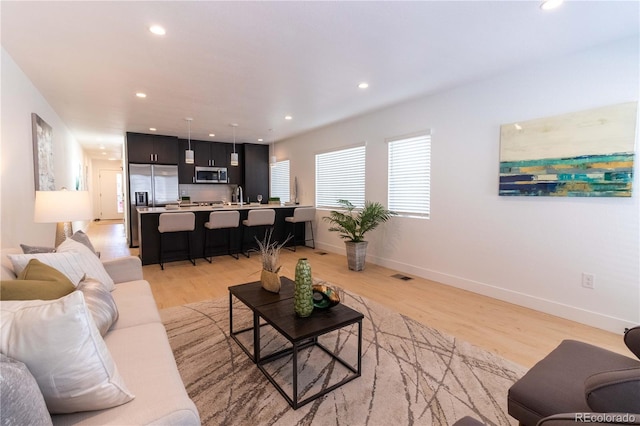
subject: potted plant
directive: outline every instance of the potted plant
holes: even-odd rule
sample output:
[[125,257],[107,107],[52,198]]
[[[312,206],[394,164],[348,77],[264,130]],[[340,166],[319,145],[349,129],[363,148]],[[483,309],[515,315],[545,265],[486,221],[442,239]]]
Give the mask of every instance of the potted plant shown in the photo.
[[288,237],[281,243],[271,241],[272,234],[272,230],[269,231],[265,233],[265,238],[261,241],[255,238],[257,242],[261,255],[262,261],[261,284],[265,290],[275,293],[279,293],[281,286],[281,282],[278,273],[282,265],[278,265],[280,250],[286,244],[290,238],[290,236]]
[[347,200],[338,200],[338,203],[345,209],[338,211],[331,211],[329,216],[322,218],[332,225],[328,230],[331,231],[339,232],[341,238],[345,239],[348,264],[349,269],[356,271],[360,271],[364,269],[368,242],[364,240],[365,234],[387,221],[396,213],[385,208],[381,203],[377,202],[365,201],[364,208],[357,210],[353,204]]

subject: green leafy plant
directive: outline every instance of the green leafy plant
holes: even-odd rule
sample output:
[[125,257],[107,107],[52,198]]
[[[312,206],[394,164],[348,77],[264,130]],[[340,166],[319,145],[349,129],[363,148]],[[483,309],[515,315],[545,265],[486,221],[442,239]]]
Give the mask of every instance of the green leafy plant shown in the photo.
[[259,247],[262,259],[262,266],[264,270],[271,272],[278,273],[281,267],[278,263],[280,251],[283,246],[288,242],[291,237],[290,235],[281,243],[271,241],[272,234],[272,230],[269,230],[265,235],[263,240],[259,240],[256,236],[255,238]]
[[366,233],[376,228],[382,223],[386,222],[397,213],[386,209],[381,203],[377,202],[366,201],[363,209],[357,209],[349,200],[338,200],[338,202],[345,210],[331,211],[329,216],[323,217],[323,219],[331,224],[329,231],[339,232],[341,238],[356,242],[364,241],[364,237]]

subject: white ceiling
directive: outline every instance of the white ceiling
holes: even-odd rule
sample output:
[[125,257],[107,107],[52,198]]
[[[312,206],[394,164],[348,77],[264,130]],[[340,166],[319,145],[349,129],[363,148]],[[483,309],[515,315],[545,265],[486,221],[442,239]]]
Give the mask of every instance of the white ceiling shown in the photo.
[[[187,137],[186,117],[192,117],[192,139],[232,141],[231,123],[238,123],[237,141],[258,143],[257,139],[278,140],[372,110],[490,76],[501,71],[639,34],[639,2],[570,1],[553,11],[541,11],[539,1],[320,2],[191,2],[169,1],[51,2],[1,1],[1,43],[60,116],[87,151],[100,158],[98,147],[102,144],[110,151],[118,150],[126,131],[150,133],[151,126],[160,134]],[[168,32],[160,38],[147,31],[151,24],[161,24]],[[357,89],[362,80],[371,84],[367,90]],[[134,97],[137,91],[148,93],[146,100]],[[283,119],[289,113],[294,120]]]

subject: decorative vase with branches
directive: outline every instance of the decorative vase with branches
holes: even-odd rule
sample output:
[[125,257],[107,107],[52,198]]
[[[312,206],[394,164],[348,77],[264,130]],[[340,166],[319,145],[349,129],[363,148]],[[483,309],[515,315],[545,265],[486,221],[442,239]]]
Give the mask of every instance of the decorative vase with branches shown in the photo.
[[276,293],[280,292],[281,282],[278,273],[281,269],[281,265],[278,266],[280,251],[289,240],[290,236],[280,243],[276,241],[271,241],[272,235],[272,230],[269,230],[265,235],[263,240],[256,239],[261,255],[262,264],[261,281],[262,286],[265,290]]

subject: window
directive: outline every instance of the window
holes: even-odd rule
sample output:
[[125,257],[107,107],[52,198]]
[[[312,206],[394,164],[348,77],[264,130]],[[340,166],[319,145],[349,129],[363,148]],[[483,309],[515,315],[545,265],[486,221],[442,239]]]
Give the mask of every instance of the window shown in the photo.
[[431,139],[430,131],[388,140],[388,208],[403,216],[408,216],[428,218],[430,213],[430,173]]
[[283,161],[279,161],[271,165],[270,174],[271,174],[270,185],[270,197],[279,197],[281,202],[290,202],[290,163],[288,159]]
[[339,207],[337,200],[342,199],[348,200],[357,207],[363,207],[365,199],[365,145],[355,147],[316,155],[316,206],[322,208],[334,208]]

